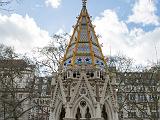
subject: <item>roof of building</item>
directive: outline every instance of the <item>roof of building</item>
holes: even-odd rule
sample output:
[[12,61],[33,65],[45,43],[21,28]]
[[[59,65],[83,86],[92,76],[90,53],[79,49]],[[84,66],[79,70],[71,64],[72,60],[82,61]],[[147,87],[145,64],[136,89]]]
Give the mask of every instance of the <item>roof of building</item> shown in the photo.
[[34,65],[28,65],[24,60],[20,59],[8,59],[4,60],[0,60],[0,68],[23,68],[30,67],[34,67]]
[[76,25],[74,26],[74,30],[68,46],[62,62],[62,65],[63,67],[80,65],[82,64],[95,66],[100,67],[104,67],[106,63],[99,43],[98,41],[98,37],[97,37],[89,15],[87,11],[86,4],[86,0],[83,0],[83,6],[80,14],[77,21]]

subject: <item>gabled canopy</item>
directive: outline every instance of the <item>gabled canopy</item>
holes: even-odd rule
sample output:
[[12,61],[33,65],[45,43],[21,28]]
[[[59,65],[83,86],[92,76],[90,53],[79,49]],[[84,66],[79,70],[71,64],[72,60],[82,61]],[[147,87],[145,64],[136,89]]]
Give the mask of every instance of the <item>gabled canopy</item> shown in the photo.
[[62,66],[65,67],[72,65],[73,66],[80,65],[82,64],[96,66],[100,67],[104,67],[105,66],[105,62],[103,54],[96,35],[94,29],[94,27],[91,22],[90,17],[88,13],[85,5],[83,3],[83,7],[82,9],[79,17],[78,18],[77,24],[75,25],[72,37],[71,38],[65,54],[62,62]]

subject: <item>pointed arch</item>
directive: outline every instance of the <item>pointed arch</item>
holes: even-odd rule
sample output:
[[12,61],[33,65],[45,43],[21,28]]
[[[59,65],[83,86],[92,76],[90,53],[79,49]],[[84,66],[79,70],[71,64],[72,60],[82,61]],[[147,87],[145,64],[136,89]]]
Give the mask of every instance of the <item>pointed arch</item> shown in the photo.
[[87,107],[85,115],[86,120],[90,120],[91,116],[90,112],[88,107]]
[[82,117],[80,112],[80,108],[78,106],[77,110],[76,117],[75,115],[76,120],[80,120],[81,116]]
[[75,116],[77,111],[77,109],[79,106],[80,101],[84,100],[85,102],[86,100],[86,103],[89,109],[91,117],[95,117],[94,116],[95,111],[92,103],[86,96],[83,96],[78,99],[77,100],[74,104],[72,110],[73,116]]
[[65,119],[65,112],[66,114],[64,106],[62,104],[61,111],[59,116],[59,120],[63,120],[64,117]]
[[107,114],[105,105],[103,105],[102,110],[102,117],[104,120],[108,120],[108,114]]
[[55,107],[55,111],[54,109],[55,113],[55,118],[56,120],[60,120],[60,116],[62,109],[62,105],[63,107],[62,102],[63,101],[59,101],[57,105]]
[[104,103],[105,113],[106,111],[107,116],[107,120],[114,120],[114,115],[113,117],[114,113],[114,112],[112,104],[108,99],[110,98],[107,98]]

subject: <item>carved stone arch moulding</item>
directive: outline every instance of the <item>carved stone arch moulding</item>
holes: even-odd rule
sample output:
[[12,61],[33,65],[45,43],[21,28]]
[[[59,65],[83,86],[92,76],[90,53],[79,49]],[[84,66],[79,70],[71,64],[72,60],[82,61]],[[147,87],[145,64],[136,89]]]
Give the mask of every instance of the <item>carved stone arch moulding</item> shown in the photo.
[[[112,104],[110,101],[109,102],[107,98],[104,102],[105,109],[107,114],[108,119],[106,120],[114,120],[114,115],[113,117],[114,113],[114,112]],[[103,105],[102,108],[103,110]]]
[[63,103],[61,102],[63,101],[59,101],[57,105],[56,104],[56,108],[54,112],[55,114],[55,120],[59,120],[62,108]]
[[78,99],[77,100],[74,104],[72,108],[73,118],[75,118],[78,106],[82,112],[82,116],[84,117],[85,116],[85,112],[88,106],[92,119],[94,116],[95,118],[95,110],[93,106],[94,106],[90,100],[85,96],[83,96]]

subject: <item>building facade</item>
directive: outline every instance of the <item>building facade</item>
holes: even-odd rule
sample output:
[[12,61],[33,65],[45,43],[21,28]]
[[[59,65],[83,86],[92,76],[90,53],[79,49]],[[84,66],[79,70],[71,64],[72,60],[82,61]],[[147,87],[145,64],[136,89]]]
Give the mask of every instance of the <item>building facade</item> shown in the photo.
[[49,120],[50,108],[51,92],[51,83],[52,77],[36,77],[35,80],[35,85],[34,96],[31,100],[31,104],[30,105],[34,107],[29,111],[29,113],[28,120]]
[[138,72],[131,72],[121,73],[117,73],[117,83],[119,86],[117,95],[119,107],[119,119],[122,120],[160,120],[160,71],[158,70],[154,71],[150,70],[152,71]]
[[31,88],[33,88],[34,78],[35,73],[34,70],[34,66],[32,65],[27,64],[24,60],[17,60],[14,59],[10,60],[0,60],[0,119],[3,120],[8,120],[6,119],[13,120],[17,119],[20,120],[28,120],[28,112],[30,108],[30,101],[31,93],[33,93],[35,91]]

